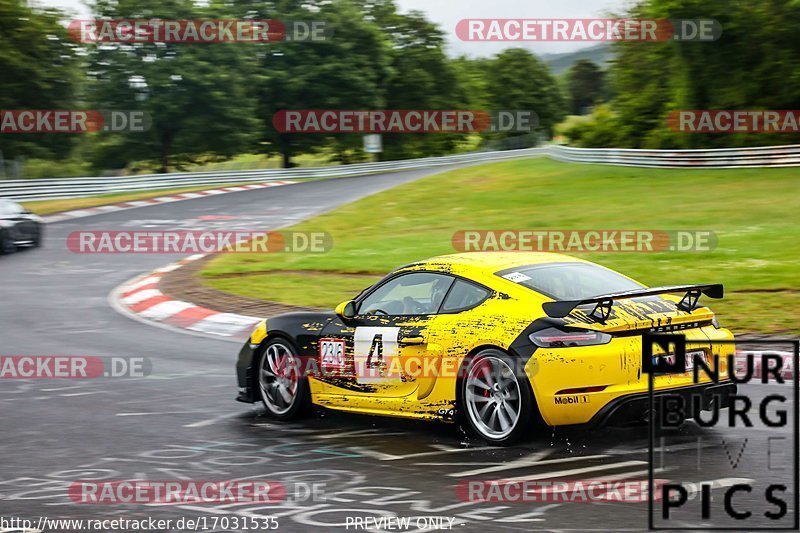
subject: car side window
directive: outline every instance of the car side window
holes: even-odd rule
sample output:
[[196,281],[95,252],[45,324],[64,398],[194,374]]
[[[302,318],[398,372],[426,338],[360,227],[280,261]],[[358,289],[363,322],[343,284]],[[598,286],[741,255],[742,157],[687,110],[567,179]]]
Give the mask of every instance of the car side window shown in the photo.
[[359,304],[358,315],[391,315],[395,316],[416,315],[425,315],[437,313],[454,279],[450,276],[443,274],[421,272],[400,275],[388,281],[366,296]]
[[456,281],[446,298],[442,306],[441,312],[450,312],[468,309],[480,303],[490,295],[490,291],[485,288],[472,283],[461,280]]

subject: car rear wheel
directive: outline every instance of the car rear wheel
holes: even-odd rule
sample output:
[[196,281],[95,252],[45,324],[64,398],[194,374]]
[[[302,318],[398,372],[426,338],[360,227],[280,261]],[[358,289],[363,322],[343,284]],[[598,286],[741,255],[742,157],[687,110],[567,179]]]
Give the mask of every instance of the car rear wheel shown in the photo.
[[509,445],[519,441],[535,421],[534,404],[531,388],[522,368],[515,364],[515,360],[501,350],[487,349],[479,353],[467,362],[464,377],[460,380],[459,408],[470,429],[489,443],[501,446]]
[[307,379],[303,376],[301,361],[288,341],[279,338],[268,341],[263,350],[259,365],[258,380],[260,394],[268,414],[277,420],[289,420],[297,418],[306,413],[310,404],[310,393]]

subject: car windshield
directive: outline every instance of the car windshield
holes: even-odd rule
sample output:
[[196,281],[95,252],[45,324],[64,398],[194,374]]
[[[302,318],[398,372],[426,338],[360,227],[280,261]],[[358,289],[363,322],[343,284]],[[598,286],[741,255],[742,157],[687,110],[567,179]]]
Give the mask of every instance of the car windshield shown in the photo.
[[580,300],[606,294],[639,289],[643,286],[615,272],[596,265],[584,263],[549,263],[551,264],[522,266],[497,272],[496,275],[517,283],[556,300]]

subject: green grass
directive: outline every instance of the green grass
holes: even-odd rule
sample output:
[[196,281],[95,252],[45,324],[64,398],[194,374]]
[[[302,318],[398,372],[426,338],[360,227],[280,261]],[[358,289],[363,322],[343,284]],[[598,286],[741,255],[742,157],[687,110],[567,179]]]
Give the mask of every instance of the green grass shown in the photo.
[[349,299],[366,287],[379,280],[382,276],[332,274],[312,272],[304,273],[289,273],[279,272],[241,276],[215,278],[210,284],[216,289],[231,293],[251,296],[268,294],[271,301],[310,307],[332,308],[342,301]]
[[[182,171],[194,171],[198,172],[215,171],[227,171],[248,170],[269,168],[273,169],[282,167],[282,159],[280,155],[248,154],[240,154],[228,160],[215,162],[203,162],[186,166]],[[292,158],[292,162],[299,167],[321,167],[339,165],[331,159],[334,154],[325,152],[310,154],[300,154]],[[154,167],[151,171],[157,171]]]
[[[714,230],[718,238],[717,248],[711,252],[599,253],[574,254],[620,271],[650,285],[712,281],[726,284],[726,299],[713,305],[723,323],[739,331],[765,333],[797,333],[800,259],[800,169],[645,169],[560,163],[544,159],[527,159],[466,168],[426,178],[367,198],[294,226],[293,230],[326,231],[333,236],[334,248],[327,254],[228,254],[215,258],[202,273],[205,284],[222,290],[280,302],[329,307],[355,294],[379,274],[410,261],[454,251],[450,241],[455,231],[464,229],[585,229]],[[362,278],[341,275],[350,273],[368,273]],[[292,272],[267,274],[275,270]]]

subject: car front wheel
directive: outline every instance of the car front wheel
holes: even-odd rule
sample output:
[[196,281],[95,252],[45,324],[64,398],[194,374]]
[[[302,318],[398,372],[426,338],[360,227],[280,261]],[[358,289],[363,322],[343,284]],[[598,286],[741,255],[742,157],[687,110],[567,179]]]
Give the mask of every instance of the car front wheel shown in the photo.
[[0,254],[10,254],[16,252],[16,246],[10,234],[6,231],[0,231]]
[[301,361],[288,341],[279,338],[268,341],[263,350],[259,365],[258,382],[261,397],[268,414],[272,417],[279,420],[289,420],[298,418],[307,412],[310,405],[310,392],[307,380],[303,374]]
[[501,350],[488,349],[482,351],[467,362],[463,377],[460,381],[459,410],[472,431],[491,444],[505,446],[518,442],[535,422],[534,401],[530,385],[521,366],[515,364],[515,360]]

